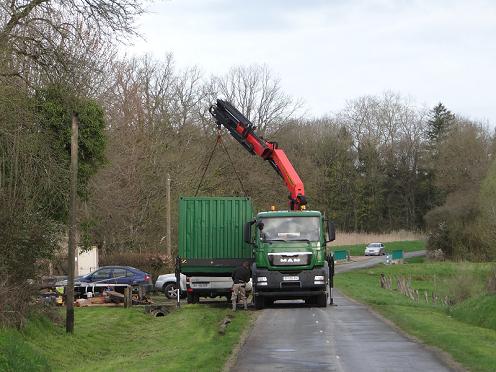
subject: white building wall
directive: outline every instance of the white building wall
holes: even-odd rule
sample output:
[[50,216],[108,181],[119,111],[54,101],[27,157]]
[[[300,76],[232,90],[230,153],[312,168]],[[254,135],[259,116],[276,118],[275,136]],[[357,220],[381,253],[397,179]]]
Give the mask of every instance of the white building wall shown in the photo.
[[91,250],[83,252],[79,247],[76,262],[76,275],[85,275],[96,270],[99,264],[98,261],[98,251],[97,247],[93,247]]

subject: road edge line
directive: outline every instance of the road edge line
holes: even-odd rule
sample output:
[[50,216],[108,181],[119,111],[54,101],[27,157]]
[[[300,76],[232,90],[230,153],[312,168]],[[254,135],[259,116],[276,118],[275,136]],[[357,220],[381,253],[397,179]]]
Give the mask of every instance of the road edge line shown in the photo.
[[222,372],[228,372],[232,370],[236,363],[238,358],[239,353],[246,342],[253,329],[255,324],[259,317],[262,311],[258,310],[250,314],[251,318],[247,326],[240,336],[238,343],[234,347],[231,352],[231,354],[226,361],[222,369]]

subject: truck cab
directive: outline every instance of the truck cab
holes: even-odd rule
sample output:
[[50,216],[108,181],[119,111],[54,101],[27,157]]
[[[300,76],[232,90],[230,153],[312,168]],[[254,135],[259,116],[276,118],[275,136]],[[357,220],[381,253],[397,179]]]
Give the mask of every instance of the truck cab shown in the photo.
[[331,222],[327,222],[319,211],[300,210],[298,211],[272,211],[258,213],[255,219],[245,225],[244,237],[246,242],[251,244],[255,261],[252,267],[252,273],[254,301],[257,308],[262,308],[280,299],[302,299],[311,304],[319,306],[326,306],[330,299],[329,274],[329,267],[327,262],[326,243],[335,239],[334,227]]

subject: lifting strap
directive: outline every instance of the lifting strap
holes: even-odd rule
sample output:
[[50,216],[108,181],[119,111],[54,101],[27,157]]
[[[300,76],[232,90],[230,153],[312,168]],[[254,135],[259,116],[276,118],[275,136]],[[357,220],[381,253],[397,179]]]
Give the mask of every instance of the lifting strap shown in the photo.
[[243,184],[232,159],[222,139],[221,132],[219,129],[217,135],[213,149],[209,157],[201,178],[200,183],[199,183],[195,193],[195,197],[197,196],[204,179],[204,178],[209,166],[215,152],[218,144],[221,143],[222,146],[227,155],[228,158],[232,166],[238,180],[241,186],[242,191],[245,196],[246,196],[246,192],[244,188]]
[[231,164],[238,180],[240,184],[243,193],[246,197],[247,194],[245,190],[241,179],[240,176],[237,171],[234,163],[225,145],[221,138],[221,144],[224,149]]

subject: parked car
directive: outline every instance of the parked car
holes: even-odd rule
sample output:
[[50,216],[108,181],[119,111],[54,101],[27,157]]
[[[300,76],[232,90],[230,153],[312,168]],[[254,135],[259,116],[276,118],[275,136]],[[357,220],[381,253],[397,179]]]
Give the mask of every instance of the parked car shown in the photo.
[[[165,296],[169,299],[175,299],[177,295],[176,277],[174,272],[169,274],[160,275],[155,283],[155,289],[164,292]],[[180,297],[182,298],[186,296],[186,275],[180,273]]]
[[[164,274],[159,276],[155,284],[155,289],[164,292],[165,296],[169,299],[176,299],[177,294],[176,277],[174,272],[169,274]],[[187,278],[185,274],[181,274],[180,279],[180,298],[185,298],[187,294]],[[252,280],[250,279],[246,286],[246,291],[251,293],[252,287]]]
[[[106,284],[126,284],[136,286],[144,286],[148,293],[153,287],[151,275],[138,269],[128,266],[104,266],[86,275],[75,278],[75,285],[83,283]],[[67,285],[67,280],[64,280],[56,284],[62,286]]]
[[365,256],[374,255],[376,256],[385,255],[385,248],[383,243],[371,243],[366,246],[364,254]]

